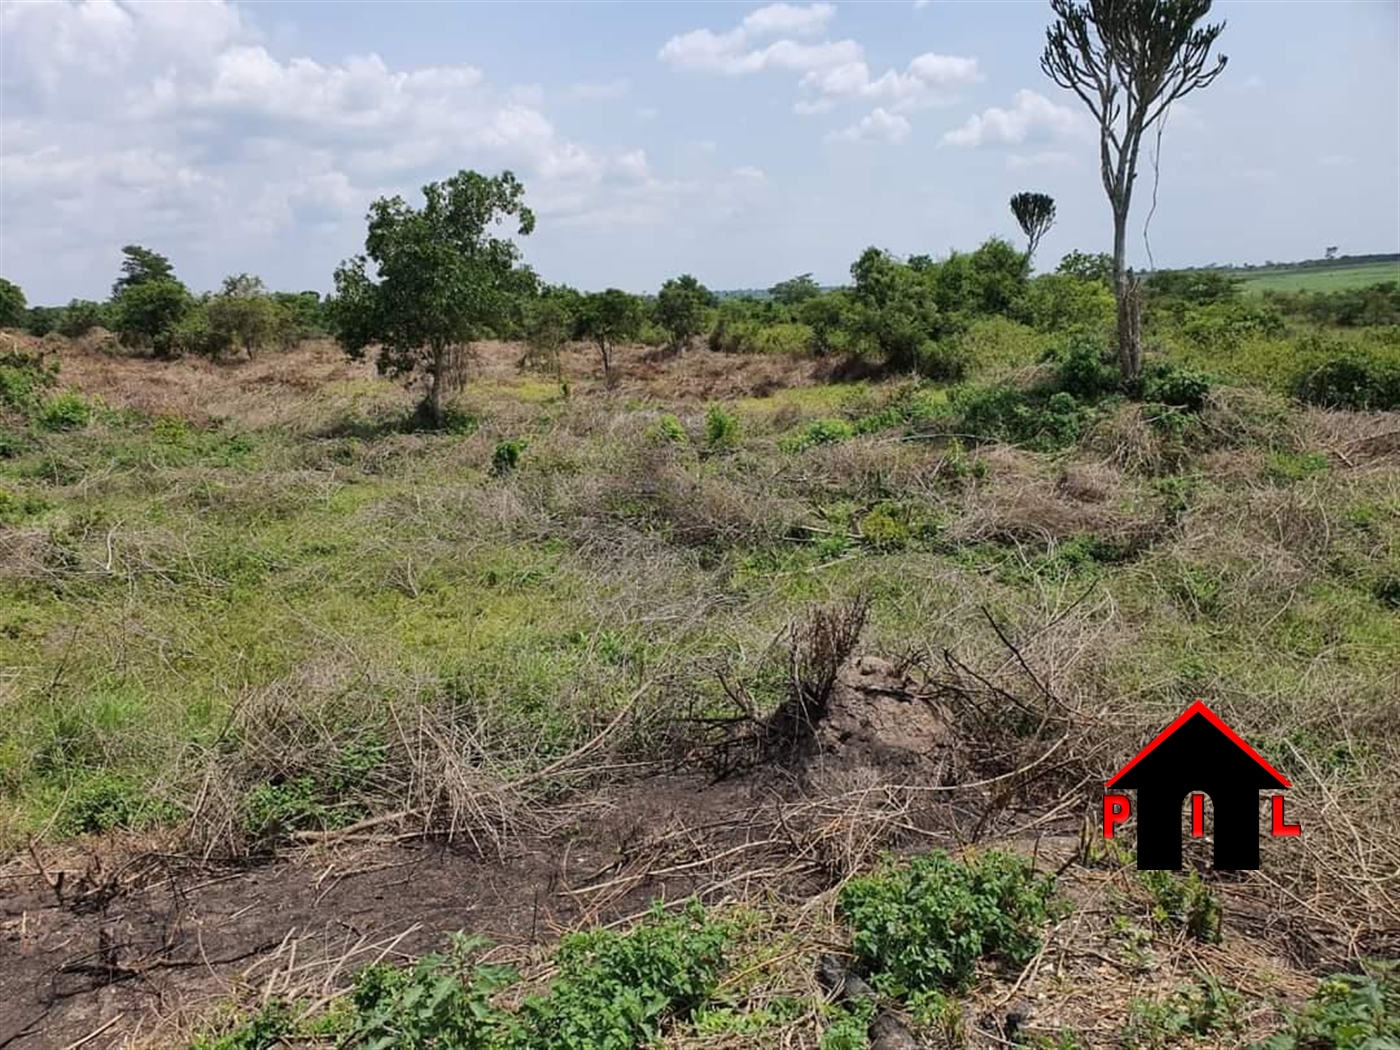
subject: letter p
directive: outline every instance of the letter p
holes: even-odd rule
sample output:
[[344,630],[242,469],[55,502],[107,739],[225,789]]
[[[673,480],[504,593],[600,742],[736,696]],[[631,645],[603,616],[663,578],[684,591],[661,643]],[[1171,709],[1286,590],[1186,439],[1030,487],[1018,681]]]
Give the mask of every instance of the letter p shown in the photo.
[[1113,839],[1115,825],[1128,820],[1131,814],[1131,808],[1128,796],[1120,794],[1105,794],[1104,799],[1104,835],[1106,839]]

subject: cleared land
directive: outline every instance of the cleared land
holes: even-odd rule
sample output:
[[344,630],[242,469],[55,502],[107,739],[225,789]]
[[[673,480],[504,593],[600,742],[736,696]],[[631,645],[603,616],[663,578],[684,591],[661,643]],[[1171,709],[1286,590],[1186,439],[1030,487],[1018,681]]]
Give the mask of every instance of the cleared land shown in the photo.
[[[447,434],[404,429],[413,396],[322,343],[240,364],[133,359],[101,352],[54,341],[60,376],[92,409],[47,408],[10,432],[0,467],[0,783],[5,791],[0,1046],[131,1045],[274,1046],[293,1013],[321,1023],[322,1046],[367,1019],[332,999],[366,963],[410,961],[457,930],[488,934],[525,982],[494,1000],[528,1029],[513,1046],[561,1045],[563,1025],[598,1017],[599,958],[627,976],[637,941],[597,941],[584,963],[550,954],[563,930],[635,926],[655,899],[671,909],[693,894],[710,908],[691,928],[657,927],[643,973],[666,985],[660,1028],[669,1047],[865,1046],[865,1019],[822,979],[827,958],[849,959],[857,905],[884,908],[877,890],[846,892],[882,855],[1009,848],[1060,880],[1030,952],[976,958],[975,980],[915,1012],[926,1045],[1239,1046],[1278,1029],[1331,972],[1400,953],[1395,814],[1400,792],[1400,414],[1308,409],[1266,388],[1297,360],[1291,343],[1258,339],[1211,358],[1229,375],[1190,416],[1111,398],[1072,418],[1073,434],[1050,445],[950,435],[945,411],[963,395],[932,383],[842,379],[835,359],[623,350],[620,388],[605,391],[584,347],[564,353],[567,387],[516,368],[520,346],[484,344]],[[1266,841],[1265,871],[1147,880],[1096,835],[1101,782],[1193,699],[1203,699],[1294,781],[1288,804],[1305,837]],[[1007,321],[975,327],[976,373],[1032,381],[1043,339]],[[723,935],[724,962],[694,973],[676,960],[704,959]],[[1040,907],[1023,887],[1005,902]],[[544,1007],[520,996],[550,988]]]

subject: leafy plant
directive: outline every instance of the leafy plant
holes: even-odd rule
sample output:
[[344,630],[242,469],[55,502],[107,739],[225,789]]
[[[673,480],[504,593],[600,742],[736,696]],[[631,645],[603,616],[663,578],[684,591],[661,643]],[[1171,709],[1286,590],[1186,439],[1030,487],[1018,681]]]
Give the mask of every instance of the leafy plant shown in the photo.
[[729,934],[726,928],[709,920],[699,902],[691,902],[680,915],[668,916],[658,903],[647,922],[626,934],[603,930],[567,935],[555,955],[559,970],[546,995],[527,998],[520,1011],[521,1030],[511,1045],[524,1050],[628,1050],[659,1039],[666,1021],[686,1018],[711,995],[724,968]]
[[522,455],[528,443],[525,439],[506,439],[498,442],[495,447],[492,458],[490,471],[492,475],[499,477],[503,476],[515,470],[518,466]]
[[1283,1030],[1268,1038],[1252,1045],[1251,1050],[1391,1050],[1400,1045],[1400,967],[1393,961],[1364,961],[1361,974],[1340,974],[1325,979],[1310,998],[1306,1006],[1291,1017]]
[[715,404],[707,411],[705,427],[705,444],[708,451],[721,452],[732,448],[737,444],[739,427],[737,417]]
[[1040,926],[1050,915],[1054,878],[1037,875],[1024,859],[1006,852],[990,851],[957,862],[940,851],[917,857],[905,867],[888,866],[877,874],[851,880],[842,890],[837,906],[852,928],[852,948],[877,990],[903,999],[928,990],[966,987],[971,984],[976,963],[985,957],[1016,966],[1026,963],[1040,947]]
[[1152,902],[1152,917],[1160,925],[1174,925],[1185,929],[1190,935],[1203,942],[1218,943],[1222,940],[1222,909],[1218,900],[1211,892],[1198,872],[1191,871],[1183,876],[1171,871],[1147,870],[1139,873],[1140,882],[1149,892]]
[[41,429],[51,431],[59,431],[79,429],[87,425],[92,415],[92,408],[82,396],[72,391],[66,391],[47,400],[40,409],[36,417],[36,422]]
[[491,996],[517,979],[510,968],[481,963],[478,957],[488,942],[458,933],[453,936],[448,953],[423,956],[409,969],[382,964],[366,967],[357,975],[349,999],[355,1011],[342,1035],[340,1045],[365,1050],[490,1050],[502,1046],[509,1017],[491,1003]]

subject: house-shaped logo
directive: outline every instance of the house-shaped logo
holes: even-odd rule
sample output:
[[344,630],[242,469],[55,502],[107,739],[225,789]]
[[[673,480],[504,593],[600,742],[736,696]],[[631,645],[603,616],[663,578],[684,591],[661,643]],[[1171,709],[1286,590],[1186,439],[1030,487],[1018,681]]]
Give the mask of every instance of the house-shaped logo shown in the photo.
[[[1260,789],[1288,788],[1290,783],[1204,704],[1198,701],[1185,711],[1106,783],[1107,789],[1137,789],[1137,865],[1139,869],[1181,869],[1183,856],[1181,826],[1184,799],[1192,795],[1192,836],[1204,835],[1204,797],[1210,797],[1214,815],[1213,860],[1215,869],[1257,869],[1260,864]],[[1108,793],[1104,802],[1105,837],[1112,838],[1115,825],[1127,820],[1132,811],[1127,795]],[[1298,835],[1301,828],[1284,823],[1282,794],[1272,796],[1273,835]]]

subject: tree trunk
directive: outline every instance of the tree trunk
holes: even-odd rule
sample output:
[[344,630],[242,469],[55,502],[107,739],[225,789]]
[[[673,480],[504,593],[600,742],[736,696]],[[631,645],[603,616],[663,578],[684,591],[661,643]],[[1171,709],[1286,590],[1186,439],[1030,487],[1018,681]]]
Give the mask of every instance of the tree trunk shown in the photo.
[[1132,383],[1139,375],[1141,368],[1140,305],[1136,278],[1125,267],[1126,247],[1126,228],[1128,213],[1126,201],[1122,207],[1114,206],[1113,286],[1117,310],[1116,319],[1117,352],[1121,377],[1125,384]]
[[430,366],[430,384],[426,404],[431,424],[435,427],[440,426],[442,419],[443,374],[446,364],[446,349],[442,346],[434,346]]

